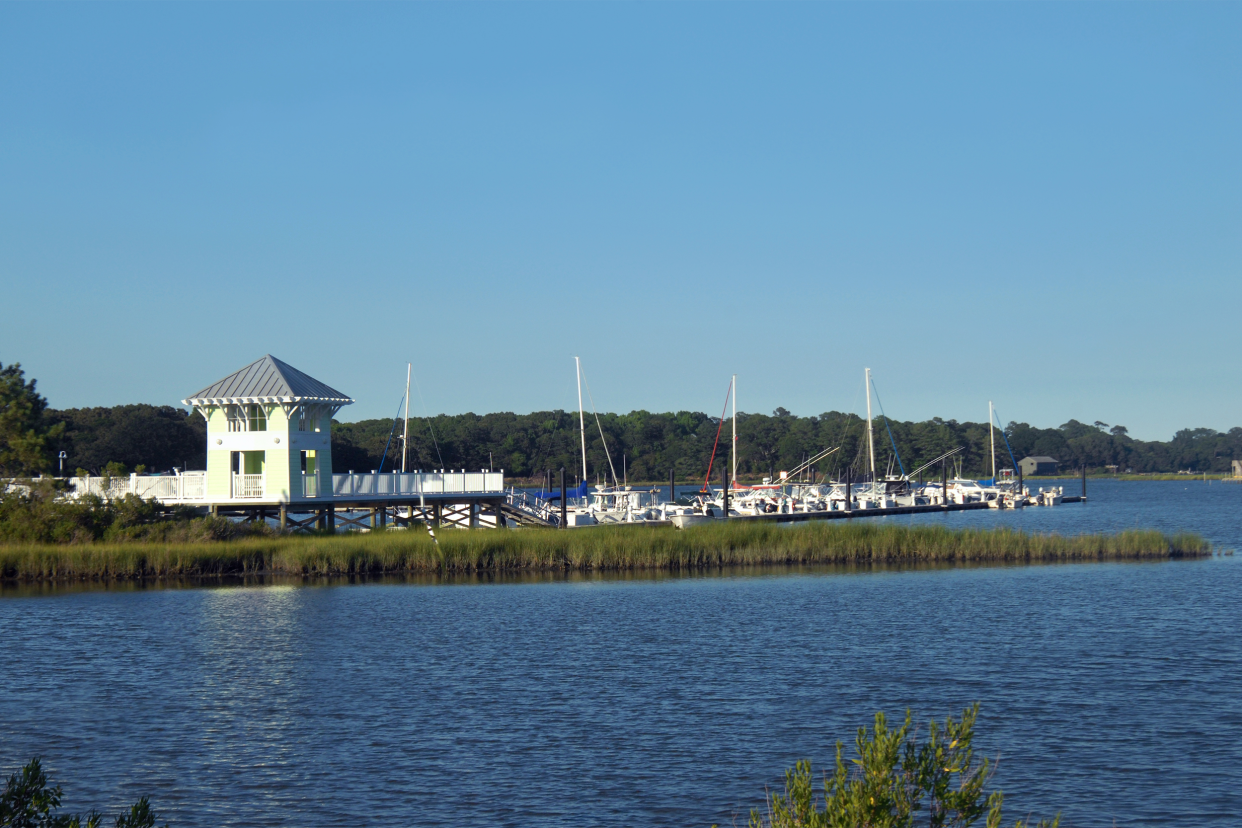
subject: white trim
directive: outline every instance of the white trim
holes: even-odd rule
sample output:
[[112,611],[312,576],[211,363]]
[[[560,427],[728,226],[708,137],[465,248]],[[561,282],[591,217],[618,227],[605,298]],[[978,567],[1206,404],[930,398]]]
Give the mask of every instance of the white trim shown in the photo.
[[182,400],[182,404],[196,406],[210,406],[232,404],[257,404],[266,403],[285,404],[308,402],[317,402],[337,404],[338,406],[352,404],[354,399],[310,396],[287,397],[267,396],[256,397],[199,398],[193,398]]

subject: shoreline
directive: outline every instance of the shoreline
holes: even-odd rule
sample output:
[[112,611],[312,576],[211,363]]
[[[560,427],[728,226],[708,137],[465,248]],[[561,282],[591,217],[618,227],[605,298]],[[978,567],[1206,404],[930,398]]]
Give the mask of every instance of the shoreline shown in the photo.
[[296,536],[287,535],[187,544],[148,542],[0,546],[0,579],[7,584],[134,581],[138,579],[231,576],[441,575],[483,573],[628,572],[689,572],[727,567],[957,563],[1009,563],[1156,560],[1210,557],[1212,544],[1196,534],[1167,535],[1156,530],[1129,530],[1108,534],[1065,535],[1024,532],[1003,527],[983,529],[817,522],[793,527],[738,522],[676,530],[671,527],[598,527],[569,530],[442,530],[437,546],[424,530]]

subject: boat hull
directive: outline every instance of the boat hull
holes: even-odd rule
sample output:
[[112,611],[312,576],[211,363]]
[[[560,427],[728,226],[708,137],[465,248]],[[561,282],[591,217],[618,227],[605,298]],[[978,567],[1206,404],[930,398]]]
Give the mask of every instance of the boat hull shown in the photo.
[[676,528],[681,529],[692,526],[701,525],[715,520],[715,518],[700,514],[682,514],[670,516],[671,521]]

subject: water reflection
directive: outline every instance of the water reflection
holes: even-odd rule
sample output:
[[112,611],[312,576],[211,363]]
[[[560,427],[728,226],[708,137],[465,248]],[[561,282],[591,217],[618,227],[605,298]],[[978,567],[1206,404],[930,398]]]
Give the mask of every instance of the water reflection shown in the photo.
[[[889,572],[940,571],[1018,567],[1091,565],[1093,561],[1043,561],[857,562],[837,564],[776,564],[696,567],[678,570],[656,569],[624,570],[549,570],[543,571],[509,570],[473,572],[323,575],[254,574],[174,578],[149,578],[112,581],[68,582],[0,582],[0,597],[10,598],[67,595],[89,592],[135,593],[162,590],[212,590],[219,593],[258,591],[264,594],[291,594],[296,588],[321,588],[358,585],[454,586],[634,582],[661,582],[690,579],[855,575]],[[1120,561],[1134,565],[1164,563],[1158,560]]]

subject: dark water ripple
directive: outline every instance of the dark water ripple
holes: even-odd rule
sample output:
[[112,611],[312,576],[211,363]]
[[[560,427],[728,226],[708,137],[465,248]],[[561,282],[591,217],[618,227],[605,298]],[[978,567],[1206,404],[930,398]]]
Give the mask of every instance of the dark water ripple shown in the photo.
[[[0,760],[6,773],[31,754],[42,753],[72,808],[121,805],[147,792],[174,825],[469,825],[629,826],[740,823],[789,763],[808,755],[823,763],[877,709],[940,717],[982,700],[982,749],[1003,755],[996,782],[1005,790],[1010,816],[1064,814],[1071,825],[1224,826],[1242,823],[1241,565],[1227,557],[1193,562],[1070,565],[464,586],[290,586],[58,592],[0,599]],[[1199,529],[1223,547],[1236,543],[1242,487],[1119,483],[1093,485],[1088,507],[952,516],[961,525],[1000,521],[1068,532],[1140,525]]]

